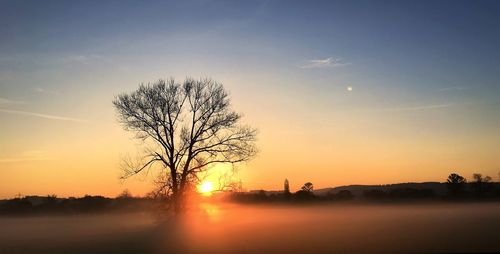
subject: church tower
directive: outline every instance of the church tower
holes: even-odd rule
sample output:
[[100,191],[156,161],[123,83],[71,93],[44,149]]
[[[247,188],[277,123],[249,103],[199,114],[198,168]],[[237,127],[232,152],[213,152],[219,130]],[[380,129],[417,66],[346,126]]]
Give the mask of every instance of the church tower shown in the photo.
[[289,182],[288,179],[285,179],[284,184],[284,192],[285,196],[289,196],[290,194]]

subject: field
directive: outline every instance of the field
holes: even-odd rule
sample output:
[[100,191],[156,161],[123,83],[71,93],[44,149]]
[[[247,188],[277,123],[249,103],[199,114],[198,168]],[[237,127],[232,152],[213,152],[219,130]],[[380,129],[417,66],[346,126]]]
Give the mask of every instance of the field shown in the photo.
[[430,253],[465,252],[487,252],[500,251],[500,241],[498,241],[498,230],[500,226],[500,203],[439,204],[341,205],[280,206],[256,205],[207,204],[191,209],[182,222],[159,222],[157,214],[145,213],[121,213],[73,216],[17,217],[0,217],[0,253],[266,253],[391,253]]

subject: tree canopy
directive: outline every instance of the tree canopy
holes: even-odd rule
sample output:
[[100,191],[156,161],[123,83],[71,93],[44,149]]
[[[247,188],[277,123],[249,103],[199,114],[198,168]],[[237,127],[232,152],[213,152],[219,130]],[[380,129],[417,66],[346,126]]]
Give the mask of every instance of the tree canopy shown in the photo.
[[188,186],[200,182],[199,174],[205,171],[211,166],[218,163],[237,163],[247,161],[256,154],[255,142],[257,133],[256,129],[240,124],[241,115],[232,110],[229,96],[222,84],[211,79],[202,79],[198,80],[187,78],[181,85],[172,78],[168,80],[162,80],[149,84],[140,84],[138,89],[130,93],[123,93],[115,97],[113,102],[120,122],[125,130],[134,132],[137,139],[142,140],[145,147],[144,153],[138,162],[127,161],[124,165],[124,178],[137,174],[156,165],[162,169],[162,178],[165,183],[163,187],[171,194],[176,205],[176,211],[180,209],[181,200]]

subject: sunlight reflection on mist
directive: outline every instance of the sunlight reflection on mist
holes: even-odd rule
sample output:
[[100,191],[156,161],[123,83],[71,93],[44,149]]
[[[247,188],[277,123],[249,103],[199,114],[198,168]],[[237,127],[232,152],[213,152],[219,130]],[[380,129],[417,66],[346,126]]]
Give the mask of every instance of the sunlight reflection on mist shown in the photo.
[[[323,205],[301,206],[273,205],[243,205],[204,203],[199,205],[200,211],[189,214],[183,226],[183,239],[188,253],[242,253],[283,253],[324,253],[339,252],[343,253],[432,252],[445,252],[459,249],[472,251],[485,250],[491,251],[500,246],[494,239],[495,226],[500,226],[500,218],[494,214],[500,212],[500,204],[438,205]],[[478,224],[474,221],[478,218],[489,224]]]
[[207,203],[203,203],[199,205],[202,210],[211,221],[220,221],[220,210],[218,205],[217,204]]
[[360,205],[351,204],[321,205],[243,205],[203,202],[193,206],[182,219],[177,220],[155,221],[149,213],[121,213],[94,215],[38,217],[0,218],[0,253],[333,253],[364,253],[453,252],[459,250],[463,252],[496,251],[500,248],[497,231],[500,226],[500,203],[436,204]]

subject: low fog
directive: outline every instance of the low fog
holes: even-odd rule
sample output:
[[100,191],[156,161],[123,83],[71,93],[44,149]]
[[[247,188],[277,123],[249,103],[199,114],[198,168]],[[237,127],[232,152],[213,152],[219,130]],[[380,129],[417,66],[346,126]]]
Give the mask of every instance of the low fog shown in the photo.
[[167,220],[157,213],[143,212],[90,215],[49,216],[33,217],[0,217],[0,253],[220,253],[278,253],[330,253],[334,252],[373,253],[408,253],[485,252],[500,250],[497,231],[500,226],[500,204],[494,203],[410,204],[389,204],[385,205],[347,204],[293,206],[285,205],[241,205],[222,203],[204,203],[190,208],[182,221]]

